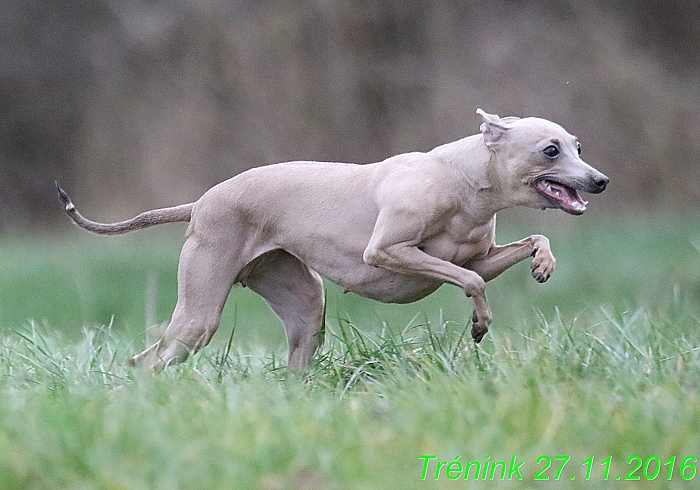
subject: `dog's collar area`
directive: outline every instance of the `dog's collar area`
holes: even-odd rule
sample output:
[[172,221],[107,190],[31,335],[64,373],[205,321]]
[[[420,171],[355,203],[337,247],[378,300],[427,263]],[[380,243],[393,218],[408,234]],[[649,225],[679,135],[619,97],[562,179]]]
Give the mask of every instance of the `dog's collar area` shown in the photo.
[[570,214],[579,215],[583,213],[586,209],[588,202],[583,200],[576,189],[561,183],[544,178],[534,182],[534,187],[545,199],[556,207]]

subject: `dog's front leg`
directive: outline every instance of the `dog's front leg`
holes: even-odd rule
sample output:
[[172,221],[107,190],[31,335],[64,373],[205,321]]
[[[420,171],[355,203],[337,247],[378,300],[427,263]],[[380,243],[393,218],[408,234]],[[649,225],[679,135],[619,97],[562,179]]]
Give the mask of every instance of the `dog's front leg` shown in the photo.
[[512,266],[529,257],[533,257],[531,268],[533,277],[540,283],[547,281],[554,271],[556,260],[551,251],[548,239],[541,235],[533,235],[524,239],[502,246],[492,246],[487,255],[471,262],[464,266],[478,274],[487,282],[496,277]]
[[381,240],[376,240],[374,236],[363,255],[365,263],[401,274],[420,275],[458,286],[474,301],[475,310],[473,315],[472,336],[476,342],[480,342],[483,337],[487,332],[492,319],[491,309],[485,294],[485,282],[480,275],[471,270],[466,269],[432,256],[424,252],[417,247],[406,243],[401,243],[385,246]]

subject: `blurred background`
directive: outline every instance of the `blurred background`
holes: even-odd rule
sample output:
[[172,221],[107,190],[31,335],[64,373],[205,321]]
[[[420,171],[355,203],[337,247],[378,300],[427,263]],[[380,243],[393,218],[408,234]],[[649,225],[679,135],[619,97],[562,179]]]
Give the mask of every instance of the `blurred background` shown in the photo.
[[212,185],[250,167],[296,159],[372,162],[405,151],[423,150],[479,131],[476,107],[502,115],[541,116],[558,122],[581,139],[584,158],[612,178],[608,193],[595,197],[592,207],[610,212],[697,209],[700,199],[700,4],[697,0],[474,1],[360,0],[348,2],[325,0],[274,1],[260,0],[1,0],[0,5],[0,231],[66,226],[55,197],[54,179],[68,189],[87,216],[104,220],[125,218],[145,209],[195,200]]

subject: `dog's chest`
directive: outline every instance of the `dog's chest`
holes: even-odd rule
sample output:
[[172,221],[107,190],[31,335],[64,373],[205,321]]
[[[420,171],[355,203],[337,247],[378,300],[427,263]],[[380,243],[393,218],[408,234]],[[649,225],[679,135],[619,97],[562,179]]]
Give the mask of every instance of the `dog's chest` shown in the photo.
[[449,220],[446,227],[425,241],[420,247],[424,251],[433,256],[461,266],[469,261],[484,255],[487,253],[494,241],[494,218],[483,224],[474,225],[469,219],[457,214]]

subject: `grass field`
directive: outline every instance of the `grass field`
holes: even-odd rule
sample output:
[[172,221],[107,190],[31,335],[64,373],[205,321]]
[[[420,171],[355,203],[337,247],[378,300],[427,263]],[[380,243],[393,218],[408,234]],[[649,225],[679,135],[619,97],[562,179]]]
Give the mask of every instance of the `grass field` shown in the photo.
[[154,378],[126,366],[126,360],[159,334],[175,303],[175,273],[182,229],[152,230],[117,238],[94,237],[69,228],[60,237],[4,237],[0,245],[0,489],[46,489],[234,489],[527,488],[693,488],[700,480],[700,261],[700,221],[694,216],[661,216],[643,221],[634,217],[601,218],[591,214],[578,219],[530,212],[521,224],[514,214],[498,226],[501,243],[535,232],[549,235],[558,263],[554,277],[542,286],[531,279],[526,261],[490,283],[487,292],[495,315],[490,333],[478,348],[467,338],[472,305],[456,288],[444,287],[429,298],[407,306],[385,305],[344,294],[329,284],[326,343],[306,374],[294,376],[285,370],[286,348],[281,326],[261,299],[241,288],[233,291],[218,335],[202,353]]

